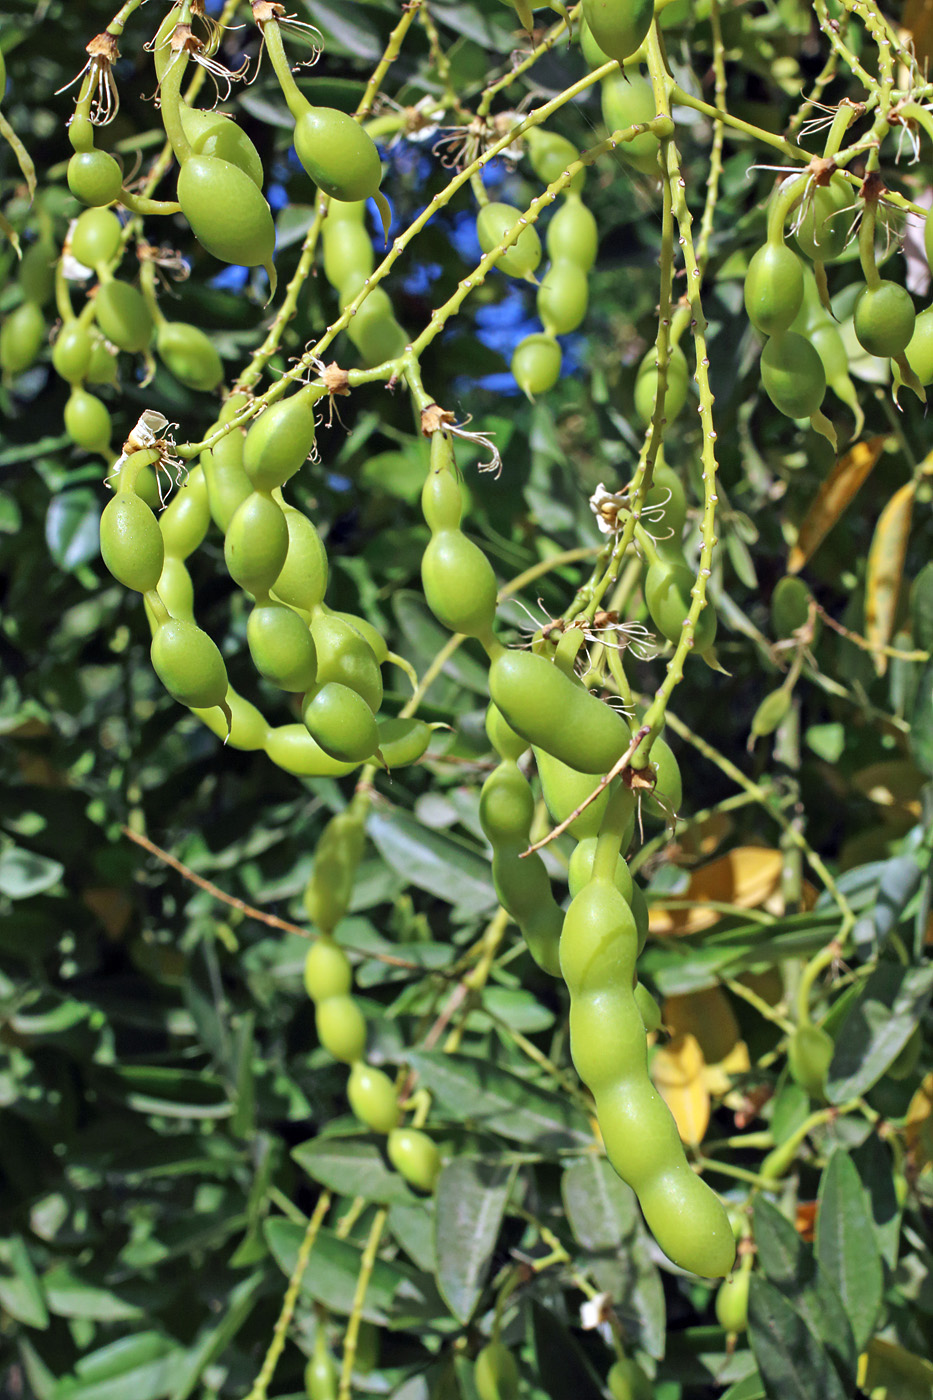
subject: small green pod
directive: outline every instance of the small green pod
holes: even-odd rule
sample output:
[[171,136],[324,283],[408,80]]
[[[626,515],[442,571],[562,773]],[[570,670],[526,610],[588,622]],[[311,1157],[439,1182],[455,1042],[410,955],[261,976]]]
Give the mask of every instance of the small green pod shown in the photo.
[[179,702],[190,707],[206,708],[223,705],[229,684],[222,656],[212,639],[192,622],[171,619],[159,626],[153,639],[150,653],[153,667],[169,694]]
[[379,747],[386,769],[390,771],[415,764],[425,755],[433,732],[428,724],[415,718],[392,717],[377,720]]
[[352,1064],[361,1059],[365,1050],[366,1038],[366,1025],[364,1016],[351,995],[337,995],[318,1002],[316,1010],[316,1028],[321,1045],[336,1059],[347,1064]]
[[100,529],[101,554],[108,570],[123,586],[142,593],[157,587],[163,567],[164,549],[159,523],[149,506],[133,491],[119,491],[107,504],[101,516]]
[[186,323],[162,321],[156,330],[156,352],[176,379],[185,386],[201,392],[213,392],[221,383],[224,377],[223,365],[218,351],[208,336],[197,327]]
[[198,549],[204,539],[210,524],[210,516],[207,487],[203,470],[200,466],[195,466],[188,474],[159,518],[159,524],[167,553],[181,560],[186,559]]
[[561,347],[551,333],[531,333],[520,341],[515,348],[510,365],[511,371],[519,387],[532,402],[540,394],[548,393],[559,382],[563,359]]
[[321,191],[337,201],[356,202],[374,196],[379,188],[382,172],[378,151],[372,139],[359,123],[349,114],[336,109],[308,105],[297,119],[294,132],[294,145],[299,161]]
[[5,318],[0,328],[0,368],[6,374],[17,375],[31,367],[38,357],[47,338],[48,328],[40,307],[31,301],[25,301]]
[[224,553],[228,572],[236,584],[255,597],[266,596],[278,577],[286,559],[289,539],[287,524],[281,508],[269,493],[254,491],[238,508],[229,525],[225,536]]
[[264,745],[265,751],[274,764],[293,775],[306,778],[347,776],[360,765],[355,762],[343,762],[333,758],[316,743],[303,724],[292,723],[269,728]]
[[192,108],[183,100],[180,105],[181,120],[184,133],[195,154],[210,157],[218,157],[242,170],[261,191],[264,181],[264,171],[260,156],[251,140],[232,118],[218,111]]
[[[63,325],[52,347],[52,364],[56,372],[61,378],[74,385],[82,383],[87,376],[92,354],[93,343],[91,334],[88,328],[78,321],[71,321]],[[0,331],[0,364],[3,364],[2,345],[2,331]]]
[[[521,211],[513,206],[498,201],[482,206],[477,221],[477,234],[482,251],[485,255],[499,247],[512,228],[522,218]],[[539,237],[533,225],[529,223],[523,227],[516,240],[498,259],[497,266],[501,271],[515,277],[525,278],[533,274],[540,264],[542,253]]]
[[490,636],[496,610],[498,589],[493,569],[482,550],[458,529],[440,531],[432,536],[422,558],[421,574],[425,600],[437,619],[452,632],[481,638]]
[[237,510],[251,494],[253,488],[243,468],[243,454],[244,436],[240,430],[234,429],[216,443],[213,448],[207,449],[201,454],[200,461],[204,471],[211,516],[216,524],[225,534]]
[[332,681],[348,687],[362,697],[375,715],[382,703],[383,685],[378,660],[369,644],[357,628],[335,614],[319,610],[314,615],[310,626],[317,653],[317,681],[322,685]]
[[123,227],[118,217],[112,210],[105,208],[88,208],[79,216],[71,233],[71,252],[74,258],[86,268],[96,269],[116,258],[122,243]]
[[[654,121],[657,115],[657,105],[651,82],[638,71],[620,72],[609,75],[601,84],[601,102],[603,119],[610,133],[624,130],[636,124]],[[659,176],[658,156],[659,146],[657,138],[650,130],[637,135],[631,140],[617,144],[616,154],[625,163],[648,175]]]
[[629,746],[631,738],[629,727],[619,714],[561,672],[551,662],[530,652],[502,651],[491,664],[489,676],[491,698],[512,728],[530,742],[581,773],[606,774]]
[[431,1138],[419,1130],[406,1128],[394,1128],[389,1133],[386,1146],[389,1159],[394,1168],[407,1182],[418,1190],[427,1193],[433,1192],[441,1169],[441,1159],[439,1150]]
[[299,510],[286,504],[284,511],[288,533],[288,545],[285,560],[273,586],[274,597],[291,607],[309,615],[322,604],[328,580],[328,562],[324,545],[312,521]]
[[349,995],[353,984],[352,967],[346,954],[331,936],[325,935],[317,939],[309,949],[305,961],[303,975],[305,989],[311,1001],[320,1002],[331,997]]
[[307,624],[299,614],[280,602],[266,601],[255,606],[250,614],[247,625],[247,641],[253,662],[260,674],[283,691],[303,694],[315,684],[317,675],[316,649]]
[[129,353],[139,353],[147,347],[152,337],[153,321],[149,308],[141,292],[129,284],[115,279],[101,285],[94,300],[95,318],[102,333],[114,346]]
[[248,428],[244,445],[243,466],[255,489],[267,491],[283,486],[301,467],[313,451],[315,440],[314,404],[324,391],[317,387],[306,387],[267,408]]
[[79,386],[74,386],[64,409],[64,424],[66,431],[76,445],[87,451],[109,455],[112,426],[109,412],[102,401]]
[[383,1071],[359,1061],[352,1066],[347,1089],[350,1106],[357,1118],[374,1132],[388,1134],[398,1126],[400,1115],[395,1086]]
[[367,761],[377,752],[379,735],[374,716],[366,701],[355,691],[337,682],[329,682],[312,691],[305,697],[302,707],[302,719],[310,734],[326,753],[340,761],[358,763]]
[[184,161],[178,176],[177,199],[195,236],[208,253],[224,262],[248,266],[264,266],[273,280],[272,260],[275,244],[275,230],[270,209],[262,194],[248,174],[229,161],[218,157],[192,154]]
[[555,336],[569,333],[577,329],[585,317],[588,303],[588,282],[586,273],[575,261],[566,258],[553,262],[540,284],[537,294],[537,306],[538,312],[547,333]]
[[577,195],[569,194],[548,223],[546,238],[547,251],[552,261],[571,260],[585,273],[589,272],[596,261],[599,240],[598,229],[594,216]]
[[582,12],[592,38],[603,52],[620,63],[633,56],[647,37],[654,14],[654,0],[583,0]]

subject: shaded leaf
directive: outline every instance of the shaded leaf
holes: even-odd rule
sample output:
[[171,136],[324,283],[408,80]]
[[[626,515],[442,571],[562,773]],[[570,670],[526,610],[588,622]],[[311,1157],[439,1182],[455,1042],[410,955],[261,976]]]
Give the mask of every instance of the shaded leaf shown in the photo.
[[367,831],[386,863],[409,883],[454,906],[464,918],[488,911],[497,904],[487,861],[475,847],[465,841],[425,828],[403,810],[396,809],[388,816],[373,812],[367,824]]
[[815,1250],[819,1265],[833,1281],[846,1309],[857,1347],[861,1350],[871,1335],[881,1302],[883,1283],[881,1259],[864,1191],[852,1160],[844,1150],[836,1149],[823,1173],[819,1190]]
[[580,1351],[572,1334],[557,1315],[533,1299],[532,1304],[532,1324],[538,1376],[542,1389],[554,1400],[602,1400],[602,1389],[589,1363]]
[[480,1159],[456,1157],[443,1168],[436,1186],[435,1241],[438,1289],[454,1314],[464,1326],[470,1320],[482,1294],[508,1198],[513,1173],[510,1168]]
[[864,1093],[879,1080],[901,1050],[926,1009],[933,991],[933,965],[905,967],[899,963],[883,961],[876,966],[842,1025],[836,1039],[835,1050],[828,1074],[826,1092],[831,1103],[840,1103]]
[[879,435],[865,442],[858,443],[837,462],[829,476],[823,483],[800,525],[797,540],[788,558],[788,572],[795,575],[803,568],[853,499],[883,453],[888,442],[887,436]]
[[814,1330],[778,1289],[757,1274],[753,1274],[750,1283],[749,1312],[749,1332],[751,1344],[761,1373],[765,1394],[772,1400],[813,1400],[817,1395],[822,1400],[847,1400],[849,1392],[844,1390],[832,1361]]
[[869,1208],[871,1223],[882,1259],[892,1271],[898,1259],[902,1211],[895,1186],[892,1156],[890,1150],[877,1133],[870,1133],[851,1155],[865,1192]]
[[52,497],[47,511],[45,532],[47,544],[54,563],[63,570],[73,572],[98,557],[100,552],[99,533],[101,509],[98,493],[85,486],[76,489],[64,491]]
[[398,1174],[388,1168],[382,1153],[374,1143],[356,1139],[315,1138],[294,1148],[291,1155],[312,1178],[332,1190],[348,1196],[358,1196],[365,1200],[383,1204],[395,1201],[411,1203],[412,1194]]
[[[354,1243],[337,1238],[330,1230],[321,1229],[315,1241],[309,1266],[303,1275],[301,1292],[324,1304],[333,1312],[346,1316],[351,1312],[360,1268],[361,1248]],[[400,1265],[376,1258],[363,1305],[362,1316],[377,1325],[385,1325],[398,1294],[409,1276]],[[301,1224],[279,1217],[265,1221],[264,1233],[275,1260],[285,1275],[291,1278],[305,1231]]]
[[439,1109],[459,1121],[467,1120],[478,1128],[499,1133],[510,1140],[532,1144],[551,1151],[592,1146],[593,1137],[586,1117],[566,1096],[548,1091],[485,1061],[464,1055],[417,1051],[404,1057],[437,1101]]
[[64,867],[56,860],[16,846],[9,846],[0,853],[0,892],[14,900],[30,898],[51,888],[58,883],[64,873]]
[[933,651],[933,561],[925,565],[917,575],[911,587],[910,602],[911,627],[913,639],[917,647],[927,651]]
[[566,1166],[561,1179],[561,1194],[569,1225],[576,1239],[585,1249],[594,1252],[619,1248],[625,1238],[631,1234],[641,1217],[634,1192],[621,1179],[604,1157],[592,1153]]
[[884,675],[889,661],[882,649],[890,643],[894,629],[896,610],[902,582],[917,482],[911,481],[895,492],[882,511],[875,528],[868,556],[865,587],[865,620],[866,638],[871,646],[876,669],[879,675]]

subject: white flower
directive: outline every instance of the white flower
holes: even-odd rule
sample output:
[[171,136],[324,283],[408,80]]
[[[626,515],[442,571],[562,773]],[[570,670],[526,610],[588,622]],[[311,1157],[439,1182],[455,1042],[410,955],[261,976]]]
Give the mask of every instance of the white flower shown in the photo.
[[601,532],[608,535],[614,534],[619,528],[618,513],[626,508],[627,503],[625,495],[610,492],[601,482],[589,500],[589,505],[595,516],[597,524]]

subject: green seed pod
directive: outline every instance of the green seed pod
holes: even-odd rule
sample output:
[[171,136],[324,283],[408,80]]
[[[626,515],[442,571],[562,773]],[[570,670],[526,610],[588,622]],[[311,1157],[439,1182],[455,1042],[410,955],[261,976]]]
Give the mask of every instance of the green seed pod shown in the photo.
[[603,52],[620,63],[633,56],[646,38],[654,15],[654,0],[583,0],[583,14],[592,37]]
[[25,300],[32,302],[41,307],[51,299],[54,289],[54,263],[57,251],[49,244],[41,240],[29,245],[24,252],[19,268],[18,279]]
[[788,331],[768,340],[763,349],[761,359],[761,374],[762,384],[771,401],[779,411],[792,418],[807,418],[818,411],[825,394],[825,374],[818,352],[807,339],[795,332]]
[[546,239],[547,252],[554,263],[563,260],[573,261],[584,273],[589,272],[596,260],[599,238],[595,217],[577,195],[570,195],[565,199],[548,224]]
[[579,326],[585,317],[588,301],[588,283],[586,274],[576,262],[565,258],[553,263],[542,280],[537,293],[537,309],[546,330],[550,335],[560,335],[570,333]]
[[79,387],[74,387],[66,404],[64,412],[64,423],[66,431],[75,444],[87,451],[99,452],[105,455],[109,453],[112,428],[110,416],[105,405],[93,395]]
[[[572,142],[560,135],[537,126],[531,128],[525,135],[532,167],[535,173],[544,184],[550,184],[559,179],[572,163],[579,159],[579,152]],[[585,167],[575,174],[566,189],[578,195],[584,186],[586,173]]]
[[206,251],[224,262],[248,266],[264,266],[274,284],[272,261],[275,243],[275,231],[270,209],[261,192],[246,173],[230,162],[215,156],[191,155],[183,164],[178,176],[177,197],[183,213],[196,237]]
[[300,777],[341,777],[353,772],[359,764],[341,762],[331,757],[316,743],[303,724],[293,723],[269,728],[264,745],[267,754],[271,761],[284,770]]
[[363,698],[348,687],[337,682],[329,682],[315,688],[306,695],[302,707],[302,719],[309,733],[326,753],[339,761],[356,763],[365,762],[377,752],[379,735],[373,713]]
[[105,506],[100,523],[101,552],[106,568],[123,586],[142,593],[157,587],[164,564],[164,545],[159,523],[149,506],[133,491],[119,491]]
[[803,269],[799,259],[784,243],[768,241],[756,251],[750,262],[744,285],[744,300],[746,312],[753,326],[763,335],[776,335],[788,329],[802,307],[804,295]]
[[299,511],[287,505],[284,509],[288,534],[287,553],[281,570],[274,583],[273,591],[276,598],[297,610],[310,614],[320,606],[325,594],[328,578],[328,562],[324,546],[313,523]]
[[512,730],[494,704],[490,703],[487,708],[485,720],[486,733],[493,749],[502,759],[516,761],[525,753],[528,747],[527,741]]
[[119,198],[122,190],[123,172],[119,162],[107,152],[91,150],[86,152],[77,152],[70,158],[67,169],[67,183],[72,194],[82,203],[89,206],[104,206],[112,203]]
[[304,985],[310,999],[315,1002],[323,1001],[330,997],[350,994],[353,982],[351,965],[345,953],[334,941],[332,937],[326,935],[321,937],[309,948],[304,965]]
[[314,614],[311,625],[311,632],[317,652],[317,680],[320,685],[333,681],[354,691],[365,700],[374,715],[382,703],[383,687],[378,659],[366,639],[357,628],[335,614],[320,610]]
[[[653,121],[657,115],[657,104],[650,81],[635,70],[630,73],[612,73],[602,82],[601,101],[603,119],[610,132],[624,130],[637,123]],[[657,176],[659,172],[658,161],[659,146],[657,137],[650,132],[643,132],[628,142],[620,142],[616,149],[617,157],[645,174]]]
[[329,206],[327,217],[322,226],[323,265],[325,277],[332,287],[339,289],[352,282],[360,288],[376,266],[373,246],[365,221],[366,202],[342,203],[336,201]]
[[799,250],[810,260],[826,263],[835,261],[844,251],[854,211],[855,193],[843,176],[834,174],[828,185],[818,186],[813,192],[796,227],[794,237]]
[[[489,203],[481,208],[477,221],[477,234],[483,253],[489,253],[501,245],[506,236],[521,217],[521,210],[504,203]],[[542,251],[537,232],[531,224],[526,224],[516,240],[499,259],[497,265],[501,271],[510,275],[523,278],[532,275],[540,264]]]
[[264,172],[260,156],[251,140],[232,118],[219,112],[192,108],[183,100],[180,105],[182,127],[194,154],[210,157],[217,157],[240,168],[261,191],[264,180]]
[[306,387],[272,405],[250,424],[244,444],[243,466],[255,489],[267,491],[283,486],[302,466],[313,450],[315,441],[314,405],[324,390]]
[[113,260],[119,252],[122,241],[122,225],[117,215],[107,208],[89,208],[80,215],[71,234],[71,253],[84,267],[95,269]]
[[905,352],[908,363],[922,385],[928,386],[933,383],[933,308],[929,308],[916,316],[913,332]]
[[[679,346],[671,348],[668,366],[664,407],[664,420],[669,423],[674,421],[681,411],[687,399],[689,384],[689,371],[685,355]],[[652,347],[645,355],[639,365],[636,377],[634,400],[636,412],[642,423],[647,426],[652,420],[657,390],[658,373],[656,349]]]
[[805,625],[808,619],[811,599],[811,593],[805,582],[797,576],[787,574],[776,585],[771,598],[771,621],[775,638],[779,640],[790,638],[796,630]]
[[297,119],[294,134],[294,145],[298,159],[318,188],[335,200],[350,202],[360,201],[375,195],[381,182],[382,170],[377,149],[371,137],[353,117],[339,110],[308,106]]
[[788,1065],[792,1078],[813,1097],[820,1099],[825,1097],[826,1076],[834,1054],[834,1043],[830,1035],[823,1029],[808,1022],[798,1026],[791,1035],[788,1047]]
[[377,720],[379,747],[386,769],[390,771],[417,763],[424,755],[430,743],[432,731],[429,725],[415,718],[392,717]]
[[7,316],[0,327],[0,368],[6,374],[12,375],[22,373],[35,362],[47,337],[47,328],[44,316],[39,306],[30,301],[25,301]]
[[546,393],[555,386],[559,379],[562,363],[562,352],[560,346],[551,334],[532,333],[521,340],[514,350],[510,368],[516,382],[529,399],[533,401],[536,395]]
[[366,1024],[362,1013],[351,995],[337,995],[318,1002],[316,1013],[316,1028],[321,1045],[336,1059],[347,1064],[352,1064],[361,1059],[365,1050],[366,1038]]
[[634,998],[646,1030],[649,1034],[659,1030],[662,1024],[662,1013],[655,999],[642,983],[638,982],[633,991]]
[[880,358],[891,358],[903,354],[909,344],[915,328],[915,309],[909,292],[903,287],[891,281],[882,280],[876,287],[865,287],[858,296],[853,313],[853,321],[856,337],[867,352]]
[[139,353],[147,347],[152,336],[153,322],[147,303],[139,290],[125,282],[113,280],[100,286],[94,302],[95,317],[102,333],[117,348],[130,353]]
[[314,685],[316,680],[316,651],[307,623],[295,612],[282,603],[269,601],[255,606],[250,615],[247,626],[247,641],[254,665],[262,676],[286,692],[304,693]]
[[244,435],[240,430],[234,429],[216,443],[213,448],[202,452],[200,461],[204,470],[211,515],[216,525],[226,534],[235,512],[252,493],[252,486],[243,468]]
[[425,600],[437,619],[452,632],[482,638],[490,634],[496,610],[497,586],[492,567],[483,551],[459,530],[442,530],[433,535],[424,552],[421,569]]
[[416,1129],[396,1128],[388,1134],[387,1151],[390,1162],[404,1179],[418,1190],[427,1193],[433,1192],[441,1169],[441,1157],[437,1146],[428,1135]]
[[[388,293],[381,287],[377,286],[372,290],[352,317],[347,327],[347,335],[369,367],[398,357],[404,350],[409,337],[395,318]],[[341,302],[345,305],[357,295],[358,287],[351,290],[349,285],[340,289]]]
[[222,656],[211,638],[194,624],[188,621],[171,619],[159,626],[152,641],[151,658],[154,670],[171,696],[184,705],[203,708],[218,706],[224,703],[228,686],[226,671]]
[[395,1086],[383,1071],[359,1061],[352,1067],[347,1089],[350,1106],[357,1118],[374,1132],[387,1134],[397,1127],[400,1115]]
[[209,337],[198,328],[186,323],[160,322],[156,334],[156,350],[163,362],[177,380],[188,387],[203,392],[211,392],[219,386],[224,376],[223,365],[219,354]]
[[751,723],[751,735],[755,737],[764,737],[774,733],[789,712],[792,698],[791,692],[782,687],[766,695],[756,710]]
[[281,572],[288,550],[288,528],[282,509],[269,493],[255,491],[237,508],[225,535],[224,554],[228,572],[236,584],[255,597],[266,596]]
[[72,384],[79,384],[86,378],[91,358],[93,346],[91,332],[77,320],[64,324],[52,348],[52,364],[57,374],[63,379]]

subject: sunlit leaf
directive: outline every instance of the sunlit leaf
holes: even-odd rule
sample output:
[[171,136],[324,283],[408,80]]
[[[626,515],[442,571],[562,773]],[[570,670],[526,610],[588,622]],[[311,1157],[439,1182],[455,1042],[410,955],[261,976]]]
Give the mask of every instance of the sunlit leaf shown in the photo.
[[858,443],[838,461],[800,523],[797,540],[789,555],[788,573],[798,573],[808,561],[858,492],[889,443],[888,436],[880,435],[863,442]]
[[902,582],[917,482],[910,481],[895,493],[884,508],[876,524],[868,556],[865,587],[865,634],[871,646],[876,669],[879,675],[884,675],[889,661],[883,650],[891,641]]

